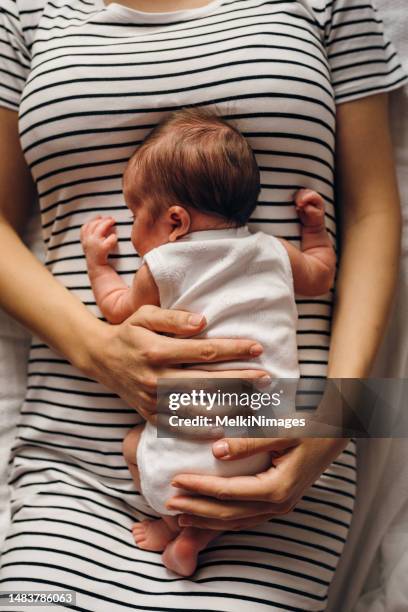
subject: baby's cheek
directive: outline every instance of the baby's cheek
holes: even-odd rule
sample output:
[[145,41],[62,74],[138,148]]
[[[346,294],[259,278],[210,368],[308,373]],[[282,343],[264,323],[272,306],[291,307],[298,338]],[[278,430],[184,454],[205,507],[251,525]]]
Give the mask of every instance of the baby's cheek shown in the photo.
[[139,252],[143,245],[143,241],[141,240],[140,236],[136,235],[138,234],[132,230],[131,237],[131,242],[136,251]]

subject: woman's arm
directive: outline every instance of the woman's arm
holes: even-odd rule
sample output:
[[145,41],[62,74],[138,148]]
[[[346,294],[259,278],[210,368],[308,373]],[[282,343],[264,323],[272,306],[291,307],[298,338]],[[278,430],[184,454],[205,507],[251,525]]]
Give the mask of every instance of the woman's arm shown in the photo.
[[[165,310],[152,306],[142,308],[120,325],[111,326],[97,319],[77,298],[58,282],[24,245],[19,236],[27,222],[35,194],[35,189],[21,151],[17,126],[17,113],[0,107],[0,252],[0,306],[91,378],[103,383],[148,419],[156,410],[156,387],[158,377],[186,377],[186,369],[176,369],[176,364],[224,361],[257,357],[263,350],[259,344],[250,340],[187,340],[165,337],[163,333],[185,336],[192,336],[203,331],[205,324],[204,317],[186,312]],[[255,378],[267,374],[257,369],[231,372],[217,372],[216,376]],[[208,376],[208,372],[195,370],[190,376]]]
[[[337,160],[341,238],[340,263],[328,374],[332,378],[356,378],[368,376],[384,330],[395,286],[400,244],[400,219],[399,200],[388,123],[388,108],[386,95],[379,95],[341,105],[338,110],[337,146]],[[286,514],[295,506],[307,489],[345,447],[349,440],[309,438],[297,439],[253,439],[222,439],[213,444],[213,452],[217,458],[228,461],[267,451],[284,452],[267,472],[254,476],[227,478],[181,474],[174,479],[174,485],[194,493],[194,498],[187,495],[172,498],[170,507],[183,513],[179,520],[181,524],[223,530],[247,528],[278,514]]]
[[336,289],[336,295],[328,373],[330,378],[362,378],[369,375],[386,323],[396,283],[399,264],[401,225],[399,197],[393,160],[393,153],[389,127],[387,95],[379,95],[340,105],[337,112],[337,188],[340,220],[340,266]]
[[32,209],[35,196],[35,188],[22,153],[18,136],[17,113],[4,109],[0,109],[0,283],[1,307],[74,363],[79,365],[86,362],[86,341],[95,333],[98,322],[80,301],[52,277],[45,267],[32,254],[23,243],[19,236],[24,230]]

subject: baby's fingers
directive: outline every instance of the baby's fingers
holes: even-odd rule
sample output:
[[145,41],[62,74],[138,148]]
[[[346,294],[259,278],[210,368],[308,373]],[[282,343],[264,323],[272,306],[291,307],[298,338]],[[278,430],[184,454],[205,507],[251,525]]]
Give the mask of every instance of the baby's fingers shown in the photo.
[[116,234],[111,234],[104,240],[103,245],[103,247],[105,251],[109,252],[113,250],[116,247],[118,239]]
[[96,222],[95,226],[93,227],[92,232],[97,238],[102,238],[107,237],[108,233],[115,224],[115,220],[111,217],[104,217]]
[[104,218],[100,215],[96,215],[98,216],[93,217],[82,226],[82,230],[86,233],[92,233],[97,224]]
[[100,214],[99,216],[95,217],[82,225],[80,232],[81,241],[82,240],[86,239],[92,232],[92,230],[95,225],[101,218]]
[[[86,223],[81,227],[80,234],[80,238],[83,243],[95,237],[100,238],[101,236],[97,233],[97,229],[100,225],[100,224],[108,219],[107,217],[103,217],[99,215]],[[113,221],[114,224],[114,220]]]

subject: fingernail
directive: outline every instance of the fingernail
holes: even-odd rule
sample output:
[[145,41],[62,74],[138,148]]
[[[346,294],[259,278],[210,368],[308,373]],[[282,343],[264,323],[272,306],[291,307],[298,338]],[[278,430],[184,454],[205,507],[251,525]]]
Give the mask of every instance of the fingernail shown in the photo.
[[256,345],[252,345],[249,350],[250,355],[255,356],[259,356],[263,351],[263,347],[259,344],[254,344]]
[[255,380],[254,383],[256,388],[264,388],[270,385],[272,379],[270,376],[266,375]]
[[198,327],[202,323],[203,317],[202,315],[197,314],[193,314],[189,316],[188,322],[191,327]]
[[220,458],[227,456],[229,453],[229,444],[225,441],[218,441],[213,444],[213,453],[215,457]]
[[189,517],[183,516],[179,516],[178,519],[178,524],[181,528],[182,527],[192,526],[192,521]]

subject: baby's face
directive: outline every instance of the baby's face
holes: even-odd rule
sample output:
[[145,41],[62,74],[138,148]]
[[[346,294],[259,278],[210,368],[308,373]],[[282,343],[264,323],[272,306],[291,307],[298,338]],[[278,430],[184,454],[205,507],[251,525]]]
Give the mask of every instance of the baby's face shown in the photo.
[[132,215],[133,223],[131,235],[131,240],[134,247],[140,256],[144,256],[149,251],[168,242],[168,233],[163,215],[157,216],[152,216],[153,205],[147,198],[141,195],[145,191],[139,187],[140,175],[128,174],[125,172],[123,184],[123,188],[124,198],[127,206]]
[[155,189],[150,190],[150,195],[146,195],[141,175],[130,175],[125,172],[123,186],[124,199],[132,215],[133,221],[131,236],[132,243],[136,250],[142,257],[151,250],[169,242],[174,242],[195,229],[212,229],[217,222],[212,215],[189,209],[177,203],[157,201],[158,196],[153,195]]
[[153,249],[169,241],[169,235],[168,226],[165,220],[165,214],[161,215],[157,218],[152,216],[151,207],[147,202],[139,202],[137,205],[133,204],[128,205],[133,217],[133,224],[131,234],[131,240],[134,247],[141,257]]

